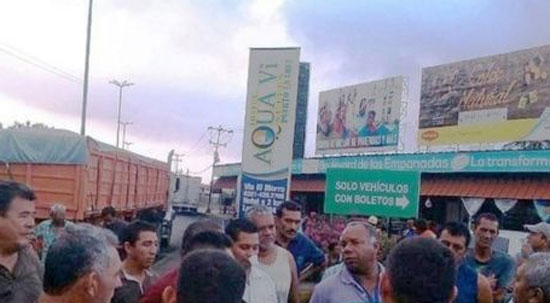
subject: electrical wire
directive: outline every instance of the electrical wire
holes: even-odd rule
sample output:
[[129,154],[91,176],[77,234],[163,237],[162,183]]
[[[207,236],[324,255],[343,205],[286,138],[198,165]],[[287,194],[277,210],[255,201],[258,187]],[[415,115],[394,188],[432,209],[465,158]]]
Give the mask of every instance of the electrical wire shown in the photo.
[[192,146],[187,153],[191,153],[192,152],[198,147],[201,142],[205,137],[207,133],[207,130],[205,130],[197,141]]
[[19,60],[42,70],[50,73],[69,81],[81,84],[82,80],[75,76],[56,67],[41,60],[24,53],[24,52],[15,49],[6,45],[0,44],[0,51]]
[[64,70],[46,62],[26,52],[9,45],[4,43],[0,43],[0,47],[4,49],[8,49],[11,53],[16,53],[16,55],[22,56],[27,58],[38,63],[39,64],[47,67],[65,75],[73,78],[76,80],[82,81],[79,77],[68,72]]
[[211,166],[213,165],[209,165],[209,166],[202,170],[198,172],[195,172],[189,171],[190,174],[196,175],[200,175],[204,173],[213,167]]
[[220,143],[225,144],[229,144],[233,136],[233,132],[225,132],[220,139]]
[[200,147],[197,147],[193,152],[197,153],[202,151],[206,148],[210,146],[210,142],[208,141],[204,141]]

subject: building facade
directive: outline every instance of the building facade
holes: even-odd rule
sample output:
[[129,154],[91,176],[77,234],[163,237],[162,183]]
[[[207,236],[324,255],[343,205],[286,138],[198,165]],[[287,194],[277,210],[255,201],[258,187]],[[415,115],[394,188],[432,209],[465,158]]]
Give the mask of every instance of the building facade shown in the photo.
[[[417,171],[421,172],[420,207],[418,216],[441,224],[451,221],[469,221],[477,214],[484,212],[492,212],[498,217],[505,229],[523,231],[523,224],[531,224],[543,221],[550,222],[550,149],[524,151],[487,151],[393,154],[346,156],[332,156],[301,159],[294,160],[292,168],[291,198],[303,204],[306,214],[312,211],[324,213],[324,205],[327,168],[351,168],[363,170],[380,170]],[[236,188],[237,177],[240,172],[240,163],[215,166],[214,171],[215,181],[214,188],[218,190]]]

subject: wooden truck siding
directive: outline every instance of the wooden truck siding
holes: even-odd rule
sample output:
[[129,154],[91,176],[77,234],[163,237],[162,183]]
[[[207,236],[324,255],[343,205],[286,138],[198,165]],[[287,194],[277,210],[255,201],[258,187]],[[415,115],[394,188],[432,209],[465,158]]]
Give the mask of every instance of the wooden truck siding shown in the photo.
[[82,180],[85,172],[85,167],[81,165],[32,164],[28,163],[15,163],[17,164],[2,165],[0,168],[0,180],[12,180],[27,184],[34,190],[37,196],[36,207],[36,219],[47,219],[49,216],[49,210],[52,205],[56,203],[62,203],[67,207],[67,219],[84,219],[78,212],[82,213],[81,197],[83,193],[83,184]]
[[126,152],[106,152],[99,149],[92,143],[88,142],[88,148],[90,156],[87,165],[21,163],[9,164],[9,172],[6,165],[0,165],[0,180],[9,180],[11,175],[15,181],[27,184],[36,192],[37,198],[36,206],[37,212],[36,218],[40,220],[49,218],[49,208],[54,204],[61,203],[67,207],[67,219],[78,221],[86,220],[99,215],[103,207],[111,205],[120,212],[130,215],[141,209],[165,206],[167,202],[169,181],[169,169],[166,163],[143,158],[134,154]]

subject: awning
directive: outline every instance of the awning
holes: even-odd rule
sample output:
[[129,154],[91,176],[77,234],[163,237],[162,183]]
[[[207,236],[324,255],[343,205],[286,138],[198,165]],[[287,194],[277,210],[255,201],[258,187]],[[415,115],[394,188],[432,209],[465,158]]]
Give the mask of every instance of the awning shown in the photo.
[[212,187],[213,191],[218,192],[222,190],[223,189],[231,189],[235,190],[236,189],[237,177],[222,177],[217,179],[214,183]]
[[323,179],[299,179],[293,178],[291,184],[291,191],[294,192],[321,192],[321,193],[325,191],[325,180]]
[[473,175],[439,174],[425,175],[422,178],[421,195],[426,196],[445,196],[468,197],[493,198],[503,198],[524,200],[539,199],[550,199],[550,176],[538,174],[532,175],[525,175],[520,176],[511,174],[506,174],[496,175],[492,174],[488,175],[480,174]]

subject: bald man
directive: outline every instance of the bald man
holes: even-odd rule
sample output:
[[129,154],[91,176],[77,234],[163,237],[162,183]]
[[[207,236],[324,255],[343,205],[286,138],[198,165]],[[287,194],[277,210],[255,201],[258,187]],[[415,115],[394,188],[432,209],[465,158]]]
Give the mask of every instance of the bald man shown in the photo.
[[66,228],[70,228],[74,227],[74,224],[66,219],[66,207],[61,204],[54,204],[50,209],[50,219],[42,222],[35,228],[34,233],[37,239],[41,242],[43,247],[41,256],[42,262],[44,262],[49,248],[53,241],[63,234]]

